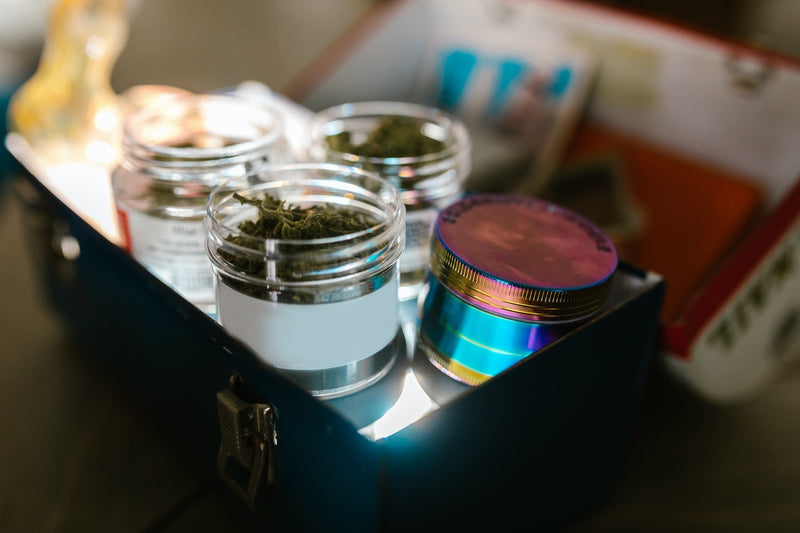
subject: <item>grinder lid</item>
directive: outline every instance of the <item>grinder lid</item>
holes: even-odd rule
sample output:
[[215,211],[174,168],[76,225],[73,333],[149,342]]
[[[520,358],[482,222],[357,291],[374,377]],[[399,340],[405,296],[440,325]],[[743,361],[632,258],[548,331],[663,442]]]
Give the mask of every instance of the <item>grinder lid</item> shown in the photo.
[[496,315],[533,322],[560,322],[582,319],[598,310],[607,297],[612,277],[618,264],[617,252],[610,238],[591,221],[563,207],[529,196],[510,194],[475,194],[467,197],[451,205],[440,212],[435,223],[431,262],[431,270],[441,283],[457,296],[476,307]]

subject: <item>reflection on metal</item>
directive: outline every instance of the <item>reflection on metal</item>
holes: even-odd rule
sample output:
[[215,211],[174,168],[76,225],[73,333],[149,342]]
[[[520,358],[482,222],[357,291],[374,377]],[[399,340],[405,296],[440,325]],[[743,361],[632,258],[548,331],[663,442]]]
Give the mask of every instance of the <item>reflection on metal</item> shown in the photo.
[[113,198],[108,171],[106,167],[87,160],[71,160],[54,163],[46,152],[35,151],[23,136],[12,132],[5,139],[6,148],[43,184],[61,201],[84,220],[113,243],[121,245],[122,239],[117,220],[116,208]]
[[417,380],[413,370],[408,370],[406,374],[403,389],[397,401],[383,416],[368,426],[361,429],[360,433],[373,440],[385,438],[401,430],[439,407],[424,391]]
[[68,261],[74,261],[78,259],[80,255],[80,246],[79,242],[73,235],[69,233],[69,227],[67,222],[63,220],[56,220],[54,222],[52,247],[58,258]]

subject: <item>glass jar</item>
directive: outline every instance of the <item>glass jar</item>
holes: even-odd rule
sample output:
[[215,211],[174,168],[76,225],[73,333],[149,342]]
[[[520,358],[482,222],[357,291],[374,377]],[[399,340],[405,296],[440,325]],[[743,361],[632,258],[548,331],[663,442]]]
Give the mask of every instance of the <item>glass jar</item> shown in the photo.
[[562,207],[528,196],[508,194],[476,194],[465,198],[442,211],[435,222],[429,285],[422,306],[418,345],[432,364],[451,377],[468,385],[477,385],[498,374],[564,335],[599,310],[607,297],[618,261],[611,239],[587,219]]
[[[47,8],[47,32],[35,73],[13,94],[7,114],[9,129],[23,136],[41,161],[50,166],[80,162],[97,165],[107,174],[118,157],[120,120],[117,97],[111,83],[114,66],[127,41],[129,28],[129,3],[124,0],[56,0],[34,6],[29,2],[16,4],[11,12],[3,5],[4,21],[15,34],[11,26],[17,24],[22,31],[30,27],[25,21],[38,21],[39,12]],[[10,37],[7,29],[3,36],[2,65],[14,64],[15,37]],[[8,82],[4,74],[0,86]]]
[[[404,245],[404,208],[396,190],[389,183],[375,175],[356,168],[320,163],[263,166],[257,175],[251,175],[246,182],[235,182],[218,187],[209,198],[207,221],[207,249],[216,277],[218,319],[228,332],[250,346],[259,357],[283,371],[315,396],[333,398],[361,389],[382,378],[403,348],[398,315],[398,261]],[[287,206],[306,211],[327,209],[368,220],[365,229],[325,238],[273,238],[253,235],[265,210],[251,203],[266,196]]]
[[121,160],[112,173],[112,188],[125,248],[143,265],[188,300],[209,314],[214,315],[213,273],[205,251],[204,215],[207,199],[212,189],[224,180],[246,176],[267,161],[286,162],[290,156],[283,132],[283,120],[276,111],[255,101],[230,95],[191,95],[158,101],[131,114],[124,124]]
[[[463,192],[464,183],[471,167],[471,143],[468,131],[462,122],[450,114],[435,108],[403,102],[376,101],[344,104],[321,111],[311,120],[309,150],[312,159],[363,168],[377,173],[396,187],[406,208],[406,247],[400,260],[400,300],[416,299],[425,281],[428,263],[431,229],[439,211],[460,197]],[[420,136],[439,142],[440,149],[421,155],[402,155],[390,157],[378,157],[345,151],[331,145],[331,137],[347,134],[352,145],[363,144],[386,119],[400,117],[416,123]]]

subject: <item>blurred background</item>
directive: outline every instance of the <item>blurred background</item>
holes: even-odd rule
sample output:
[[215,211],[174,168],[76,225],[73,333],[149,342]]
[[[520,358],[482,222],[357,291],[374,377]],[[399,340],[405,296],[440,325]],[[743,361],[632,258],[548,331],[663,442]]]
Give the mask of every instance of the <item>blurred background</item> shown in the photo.
[[[324,45],[347,30],[367,9],[380,2],[364,0],[311,1],[237,0],[235,9],[218,0],[194,0],[190,9],[182,2],[175,0],[138,0],[139,7],[132,21],[130,39],[118,62],[113,81],[115,87],[122,89],[139,83],[161,83],[175,85],[196,91],[209,90],[234,84],[247,79],[255,79],[280,90],[287,85]],[[796,30],[800,17],[800,3],[792,0],[705,0],[701,2],[682,0],[600,0],[593,2],[632,10],[703,29],[708,32],[800,57],[800,33]]]
[[[215,481],[193,471],[94,369],[80,357],[80,348],[47,306],[35,276],[23,230],[23,213],[12,191],[15,174],[8,154],[0,154],[0,250],[0,531],[247,531],[255,526]],[[705,405],[666,382],[654,382],[648,389],[619,486],[596,512],[576,524],[575,531],[715,531],[798,531],[800,520],[800,378],[795,371],[751,403],[726,409]],[[116,64],[111,82],[117,92],[138,84],[163,84],[203,92],[255,79],[281,92],[329,43],[342,36],[379,2],[372,0],[192,0],[138,0],[131,5],[128,41]],[[597,0],[601,4],[632,10],[800,58],[800,3],[795,0]],[[0,0],[0,105],[3,109],[14,90],[34,71],[39,56],[50,0]]]

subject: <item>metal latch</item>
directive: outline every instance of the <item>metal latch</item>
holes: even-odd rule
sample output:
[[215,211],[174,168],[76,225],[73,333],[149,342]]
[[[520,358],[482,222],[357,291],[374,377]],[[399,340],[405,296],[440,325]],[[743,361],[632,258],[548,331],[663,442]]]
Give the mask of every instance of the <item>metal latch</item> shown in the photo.
[[216,468],[221,478],[230,488],[255,509],[257,496],[262,488],[274,486],[276,480],[275,457],[277,438],[274,422],[274,409],[267,403],[249,403],[236,393],[236,378],[232,378],[230,388],[217,393],[218,415],[221,434],[221,441]]

